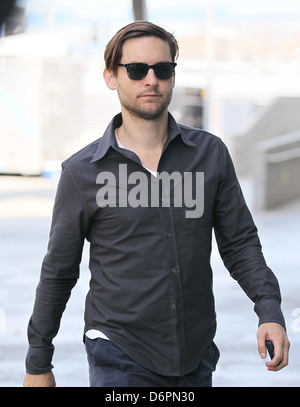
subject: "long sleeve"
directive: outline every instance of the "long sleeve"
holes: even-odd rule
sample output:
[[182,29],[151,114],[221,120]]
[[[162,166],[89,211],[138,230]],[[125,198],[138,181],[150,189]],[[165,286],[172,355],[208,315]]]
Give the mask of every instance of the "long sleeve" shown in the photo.
[[67,169],[63,166],[61,177],[58,185],[55,202],[48,246],[42,265],[40,279],[37,289],[33,312],[28,325],[28,332],[29,348],[26,359],[26,371],[31,374],[45,373],[53,367],[51,363],[54,349],[52,342],[58,331],[62,315],[73,288],[79,276],[79,267],[81,260],[84,241],[89,225],[89,221],[82,195],[75,181]]
[[255,304],[254,309],[259,318],[259,324],[267,322],[276,322],[285,326],[284,318],[280,307],[281,299],[280,289],[277,279],[272,271],[267,265],[263,255],[260,241],[258,235],[257,229],[244,199],[239,183],[237,179],[232,161],[226,147],[222,144],[223,149],[220,164],[220,178],[214,210],[214,221],[215,233],[219,251],[225,266],[229,271],[231,275],[239,284],[248,296]]

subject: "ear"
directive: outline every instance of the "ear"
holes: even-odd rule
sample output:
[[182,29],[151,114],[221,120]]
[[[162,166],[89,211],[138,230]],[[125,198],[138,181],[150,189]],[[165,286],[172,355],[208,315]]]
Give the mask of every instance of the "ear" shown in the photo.
[[116,78],[113,73],[112,71],[108,71],[105,67],[103,74],[104,79],[106,84],[109,89],[114,90],[115,90],[117,86],[116,85]]

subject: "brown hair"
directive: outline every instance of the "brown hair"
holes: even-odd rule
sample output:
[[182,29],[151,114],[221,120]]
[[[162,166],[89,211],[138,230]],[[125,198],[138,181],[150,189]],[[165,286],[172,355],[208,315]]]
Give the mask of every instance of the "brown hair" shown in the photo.
[[170,49],[171,57],[173,63],[178,56],[179,50],[177,41],[173,35],[162,28],[152,23],[145,21],[136,21],[131,23],[120,29],[108,43],[105,50],[104,57],[106,67],[108,71],[111,71],[116,74],[122,55],[122,48],[125,41],[131,39],[146,36],[154,36],[168,42]]

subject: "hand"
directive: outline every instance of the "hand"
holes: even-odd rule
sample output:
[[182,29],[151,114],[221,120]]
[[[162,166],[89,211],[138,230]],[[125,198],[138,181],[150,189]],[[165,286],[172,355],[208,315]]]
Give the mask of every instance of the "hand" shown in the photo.
[[258,350],[260,355],[262,359],[265,359],[267,355],[265,340],[272,340],[274,347],[274,358],[270,361],[266,363],[266,365],[269,371],[278,371],[287,366],[288,362],[288,356],[290,344],[285,330],[283,326],[277,323],[264,323],[259,326],[257,334],[258,346]]
[[55,387],[56,385],[55,379],[52,370],[48,372],[43,374],[33,375],[26,373],[23,383],[23,387]]

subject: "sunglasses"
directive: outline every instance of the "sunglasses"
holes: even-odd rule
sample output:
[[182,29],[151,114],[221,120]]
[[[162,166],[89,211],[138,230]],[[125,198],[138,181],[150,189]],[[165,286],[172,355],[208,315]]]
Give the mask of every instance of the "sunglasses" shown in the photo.
[[118,65],[126,68],[128,76],[131,80],[140,80],[144,79],[147,75],[150,68],[152,68],[157,78],[161,80],[166,80],[171,78],[175,70],[177,63],[167,62],[161,62],[154,65],[149,65],[144,63],[140,63],[118,64]]

